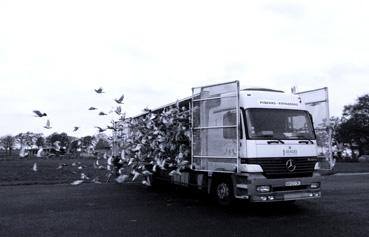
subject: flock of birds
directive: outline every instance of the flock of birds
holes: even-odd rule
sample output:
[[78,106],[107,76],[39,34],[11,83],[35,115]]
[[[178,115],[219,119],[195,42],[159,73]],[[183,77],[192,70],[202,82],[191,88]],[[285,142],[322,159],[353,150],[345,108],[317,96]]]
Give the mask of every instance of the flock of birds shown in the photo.
[[[124,98],[124,94],[122,94],[121,97],[113,99],[119,105],[114,109],[116,110],[112,110],[108,113],[103,112],[105,111],[101,111],[97,114],[100,116],[105,116],[109,114],[114,112],[118,115],[121,116],[122,114],[122,110],[121,106],[123,103]],[[35,117],[40,117],[38,118],[47,117],[47,113],[39,111],[40,110],[33,110],[33,112],[35,115]],[[114,129],[110,126],[107,126],[107,128],[102,128],[98,126],[95,126],[95,128],[97,128],[99,133],[106,131],[108,129]],[[48,118],[44,127],[46,129],[52,129],[51,124],[49,119]],[[105,93],[105,92],[102,87],[93,90],[98,94],[100,94]],[[87,109],[91,111],[98,110],[98,108],[92,106]],[[75,126],[74,125],[73,132],[75,132],[80,128],[79,126]]]
[[[115,122],[112,120],[112,126],[108,125],[104,127],[95,126],[100,134],[108,129],[121,131],[124,127],[129,128],[129,134],[125,137],[120,157],[105,154],[101,157],[98,156],[93,165],[95,169],[102,169],[107,170],[107,183],[115,172],[117,176],[115,181],[119,183],[126,182],[131,176],[133,181],[137,180],[140,176],[144,177],[143,184],[147,185],[151,185],[148,177],[160,169],[171,176],[176,175],[180,175],[182,170],[188,168],[191,150],[190,147],[190,111],[188,107],[180,107],[178,102],[158,113],[154,113],[148,108],[144,109],[145,114],[137,118],[125,118],[125,114],[122,114],[121,104],[123,104],[124,95],[113,100],[118,104],[116,108],[107,113],[100,111],[98,116],[105,116],[111,113],[115,113],[120,116],[121,123],[117,127]],[[79,164],[71,164],[77,167],[78,171],[73,171],[81,177],[70,184],[74,185],[78,185],[85,182],[101,183],[97,177],[91,180],[83,171],[86,166]],[[46,113],[35,110],[34,112],[37,117],[47,117]],[[94,90],[98,94],[105,93],[101,87]],[[37,163],[34,163],[32,168],[34,172],[38,171]],[[53,145],[60,150],[60,142],[56,141]],[[48,129],[52,128],[48,119],[45,128]],[[96,107],[91,106],[88,110],[93,111],[98,110]],[[62,164],[56,169],[61,169],[68,164]],[[42,156],[42,150],[38,151],[37,156]],[[72,131],[76,131],[80,128],[76,125]],[[78,142],[78,147],[82,144]]]
[[[103,110],[98,113],[99,116],[105,116],[114,112],[116,115],[125,117],[125,113],[123,115],[121,106],[123,103],[124,97],[123,93],[119,98],[115,98],[114,101],[118,104],[115,109],[110,111],[106,114]],[[73,185],[79,185],[85,181],[90,179],[84,172],[80,172],[80,179],[77,180],[71,183]],[[95,127],[99,133],[105,132],[108,129],[115,130],[114,121],[112,121],[113,126],[108,125],[104,128],[95,125]],[[39,110],[33,110],[34,116],[40,118],[49,116],[46,113]],[[105,153],[103,157],[107,160],[107,164],[106,169],[112,171],[112,160],[111,162],[112,157],[108,157]],[[53,142],[53,149],[58,152],[61,150],[60,141]],[[105,169],[105,167],[100,164],[99,158],[94,164],[94,168],[101,169]],[[28,152],[26,152],[25,148],[21,148],[19,156],[24,157],[28,155]],[[37,152],[36,157],[42,157],[44,156],[42,147],[41,146]],[[52,129],[52,127],[49,119],[47,119],[45,126],[42,126],[46,129]],[[93,90],[98,94],[102,94],[105,92],[102,87]],[[38,172],[38,165],[36,161],[32,167],[33,172]],[[68,165],[64,163],[59,165],[56,169],[62,169]],[[79,130],[81,126],[73,126],[73,133]],[[99,109],[93,106],[92,106],[87,109],[90,111],[94,111]],[[85,167],[78,162],[78,170],[83,170]],[[96,178],[92,179],[91,182],[100,183],[97,176]],[[76,149],[80,151],[81,142],[79,139],[77,145],[79,147]],[[113,173],[109,172],[108,176],[109,180],[112,174]],[[116,182],[122,182],[121,176]],[[76,163],[73,163],[72,166],[76,166]]]

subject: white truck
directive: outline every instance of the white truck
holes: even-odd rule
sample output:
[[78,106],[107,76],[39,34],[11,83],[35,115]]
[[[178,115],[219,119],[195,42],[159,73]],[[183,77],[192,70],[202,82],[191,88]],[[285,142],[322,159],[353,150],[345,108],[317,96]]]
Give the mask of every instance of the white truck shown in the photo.
[[[265,202],[290,201],[319,198],[321,194],[321,176],[318,171],[320,156],[330,156],[330,149],[319,151],[313,121],[313,117],[307,108],[323,104],[327,112],[328,106],[326,88],[303,93],[291,94],[275,90],[259,88],[240,89],[238,81],[195,88],[191,97],[175,102],[190,109],[191,117],[191,157],[189,168],[184,170],[178,175],[170,175],[164,171],[159,171],[148,177],[153,184],[159,180],[190,187],[195,187],[209,193],[221,204],[228,204],[237,199],[246,199],[252,202]],[[152,111],[152,113],[162,110],[174,104],[170,104]],[[313,94],[323,92],[323,99]],[[305,105],[304,98],[310,100]]]

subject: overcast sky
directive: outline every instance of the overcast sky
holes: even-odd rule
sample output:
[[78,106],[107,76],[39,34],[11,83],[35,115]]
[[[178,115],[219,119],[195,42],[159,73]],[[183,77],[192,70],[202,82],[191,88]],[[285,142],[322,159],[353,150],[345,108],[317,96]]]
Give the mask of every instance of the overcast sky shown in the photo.
[[[91,105],[107,112],[116,104],[112,99],[125,95],[123,109],[130,116],[140,113],[146,106],[153,108],[189,96],[192,87],[227,81],[240,80],[242,87],[251,86],[268,87],[288,91],[295,85],[298,91],[308,90],[328,86],[331,115],[340,116],[344,105],[354,103],[356,98],[369,92],[369,2],[356,0],[344,1],[265,1],[261,0],[253,1],[172,1],[84,1],[70,0],[56,1],[0,0],[0,7],[0,135],[15,134],[28,131],[49,133],[66,131],[69,135],[81,136],[96,133],[94,126],[106,126],[114,116],[99,117],[96,111],[87,111]],[[46,118],[35,118],[32,112],[34,108],[47,113],[53,128],[47,131],[43,128]],[[105,94],[97,95],[93,88],[104,87]],[[72,132],[74,126],[81,126],[77,133]]]

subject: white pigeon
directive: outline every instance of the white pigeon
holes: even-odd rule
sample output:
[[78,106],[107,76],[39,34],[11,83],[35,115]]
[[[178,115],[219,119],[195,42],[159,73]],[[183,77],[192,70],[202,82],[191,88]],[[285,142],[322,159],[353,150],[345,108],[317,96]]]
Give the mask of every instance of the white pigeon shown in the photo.
[[128,167],[129,166],[133,163],[134,159],[135,158],[131,158],[128,163]]
[[37,164],[36,161],[33,165],[32,171],[33,170],[35,172],[39,171],[38,170]]
[[56,151],[60,151],[60,147],[61,149],[60,145],[60,141],[55,141],[53,144]]
[[22,158],[23,158],[28,155],[28,152],[25,151],[26,148],[24,147],[23,146],[20,150],[19,156]]
[[89,180],[90,179],[86,174],[82,173],[81,174],[81,179],[84,180]]
[[126,175],[121,175],[119,176],[115,179],[117,183],[121,183],[125,182],[128,178],[130,176]]
[[85,180],[76,180],[72,182],[71,185],[75,185],[74,186],[82,184],[84,181]]
[[181,175],[181,172],[179,170],[179,168],[175,170],[173,170],[167,175],[171,176],[176,175]]
[[50,120],[47,120],[46,125],[45,124],[44,128],[49,129],[53,128],[50,126]]
[[157,165],[163,170],[165,170],[165,168],[166,160],[164,159],[162,160],[158,159],[157,161]]
[[96,177],[90,181],[97,184],[101,184],[100,180],[99,182],[99,177]]
[[108,161],[107,159],[107,164],[110,165],[112,165],[112,156],[109,156]]
[[146,176],[152,175],[152,173],[150,171],[146,170],[145,170],[141,173]]
[[147,186],[151,186],[150,180],[149,179],[145,179],[147,180],[142,181],[142,184]]
[[132,179],[132,181],[135,181],[141,174],[135,170],[133,170],[132,173],[134,176]]
[[42,157],[43,152],[43,148],[41,147],[37,152],[36,157]]

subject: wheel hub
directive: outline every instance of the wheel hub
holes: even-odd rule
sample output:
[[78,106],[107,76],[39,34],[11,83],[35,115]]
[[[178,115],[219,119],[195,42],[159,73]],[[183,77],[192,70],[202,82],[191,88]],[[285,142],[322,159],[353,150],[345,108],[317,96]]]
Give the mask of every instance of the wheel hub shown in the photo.
[[217,194],[220,199],[224,199],[228,197],[229,195],[229,189],[227,184],[223,183],[222,183],[218,185],[217,190]]

